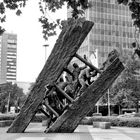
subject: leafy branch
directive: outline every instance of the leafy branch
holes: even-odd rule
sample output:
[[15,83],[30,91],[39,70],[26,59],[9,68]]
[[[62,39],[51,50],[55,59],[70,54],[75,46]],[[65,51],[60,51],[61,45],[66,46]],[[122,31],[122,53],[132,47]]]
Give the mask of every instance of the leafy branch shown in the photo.
[[[83,15],[84,14],[84,10],[88,8],[89,7],[88,0],[39,0],[39,10],[41,11],[42,15],[39,19],[40,23],[41,22],[43,29],[43,37],[47,40],[49,36],[57,35],[56,34],[56,30],[55,30],[57,26],[61,29],[65,26],[66,21],[62,21],[59,19],[54,20],[56,21],[50,21],[49,18],[50,18],[47,13],[49,11],[53,13],[60,9],[66,4],[67,4],[68,9],[70,6],[72,10],[72,18],[76,20],[77,19],[79,18],[79,15]],[[27,0],[3,0],[3,2],[0,2],[0,21],[1,23],[6,21],[6,10],[7,8],[12,10],[16,10],[16,15],[20,15],[22,13],[21,8],[25,7]],[[0,26],[0,34],[2,34],[5,30]]]

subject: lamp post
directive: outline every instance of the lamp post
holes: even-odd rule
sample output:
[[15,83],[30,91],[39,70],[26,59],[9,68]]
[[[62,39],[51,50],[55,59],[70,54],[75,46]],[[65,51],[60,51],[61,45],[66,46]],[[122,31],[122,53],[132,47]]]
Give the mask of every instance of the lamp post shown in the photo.
[[108,90],[108,116],[110,116],[110,99],[109,92],[109,88]]
[[47,44],[46,44],[42,46],[45,47],[45,60],[46,62],[47,53],[46,49],[47,50],[46,48],[50,46]]
[[11,94],[10,96],[11,93],[9,92],[8,100],[7,109],[7,114],[9,112],[10,102],[10,98]]
[[96,105],[97,105],[97,114],[99,114],[99,100]]

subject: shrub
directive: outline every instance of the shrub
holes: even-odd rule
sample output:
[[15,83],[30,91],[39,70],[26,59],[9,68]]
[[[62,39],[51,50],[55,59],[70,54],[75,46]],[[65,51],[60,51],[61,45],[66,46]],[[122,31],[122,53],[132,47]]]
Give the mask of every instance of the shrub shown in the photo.
[[[0,116],[0,120],[14,120],[16,118],[17,114],[1,114]],[[31,121],[32,122],[43,122],[41,121],[47,119],[47,117],[43,114],[36,114]]]
[[136,117],[140,117],[140,113],[137,113],[133,116]]
[[32,122],[42,122],[42,120],[46,120],[48,118],[43,114],[36,114],[32,120]]
[[80,123],[80,124],[87,125],[92,125],[93,123],[93,121],[104,122],[111,122],[111,125],[114,126],[119,126],[134,127],[140,127],[140,118],[136,117],[131,118],[127,118],[123,117],[125,118],[120,118],[113,116],[108,117],[107,115],[107,117],[103,116],[96,116],[88,118],[82,120]]
[[0,117],[0,121],[3,120],[14,120],[17,114],[1,114]]
[[[128,117],[130,118],[124,117],[119,117],[121,118],[114,116],[95,116],[91,117],[85,117],[80,123],[80,124],[85,125],[92,125],[93,123],[93,121],[104,122],[111,122],[111,125],[114,126],[119,126],[134,127],[140,127],[140,117]],[[14,120],[17,115],[18,114],[4,114],[0,115],[0,120]],[[46,120],[48,118],[43,114],[36,114],[32,120],[31,122],[42,122],[42,120]]]
[[92,116],[102,116],[102,114],[100,113],[93,113]]

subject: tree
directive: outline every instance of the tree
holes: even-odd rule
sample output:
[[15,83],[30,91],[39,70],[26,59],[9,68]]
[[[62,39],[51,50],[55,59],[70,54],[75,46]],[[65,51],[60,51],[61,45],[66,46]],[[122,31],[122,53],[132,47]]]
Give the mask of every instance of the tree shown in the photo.
[[117,0],[119,4],[123,4],[128,6],[130,11],[131,11],[131,15],[133,22],[133,24],[135,28],[135,42],[132,43],[132,47],[136,49],[134,51],[134,55],[137,54],[140,58],[140,48],[139,43],[136,38],[137,34],[139,34],[140,32],[140,1],[138,0]]
[[137,112],[138,112],[138,107],[140,99],[140,80],[138,80],[138,70],[140,70],[140,66],[139,62],[133,59],[129,59],[126,63],[126,67],[122,74],[121,75],[115,83],[112,88],[110,94],[111,94],[110,97],[113,103],[117,104],[121,109],[123,107],[128,108],[133,106],[135,107]]
[[[52,36],[56,34],[56,33],[55,29],[58,25],[60,29],[61,28],[65,26],[70,22],[62,21],[59,19],[55,20],[57,21],[50,22],[47,16],[46,17],[46,12],[50,11],[51,12],[55,12],[60,9],[61,9],[66,3],[68,7],[71,7],[72,11],[72,18],[76,20],[77,18],[78,20],[79,15],[83,15],[85,10],[86,9],[91,7],[92,6],[89,2],[88,4],[88,0],[39,0],[39,8],[42,13],[42,15],[39,19],[39,20],[42,24],[43,30],[43,37],[47,40],[49,36]],[[2,22],[2,23],[6,21],[6,10],[9,9],[14,10],[16,11],[16,15],[20,15],[22,12],[22,8],[26,6],[27,0],[2,0],[4,1],[0,2],[0,22]],[[118,2],[118,4],[123,4],[129,6],[129,8],[132,13],[131,15],[134,22],[134,26],[136,27],[136,31],[140,32],[139,31],[140,27],[140,4],[139,0],[117,0]],[[0,33],[3,33],[5,30],[0,25]]]
[[1,88],[0,86],[1,91],[0,92],[0,105],[1,109],[0,111],[2,112],[4,111],[2,111],[4,107],[5,109],[6,104],[9,108],[8,109],[9,112],[10,106],[21,107],[26,98],[26,96],[23,92],[23,89],[18,87],[17,84],[12,84],[11,82],[9,83],[2,84]]
[[[88,8],[88,0],[39,0],[39,8],[42,14],[42,15],[39,19],[40,23],[41,22],[43,29],[43,37],[47,40],[49,36],[52,36],[56,34],[56,33],[55,29],[58,25],[60,29],[61,28],[68,24],[70,22],[62,21],[59,19],[55,20],[57,21],[50,22],[47,16],[46,17],[46,12],[50,11],[51,12],[55,12],[63,7],[66,2],[67,4],[67,6],[72,8],[72,15],[73,19],[78,19],[79,15],[80,15],[84,14],[84,10]],[[6,10],[7,8],[11,10],[15,10],[16,11],[16,15],[20,15],[22,12],[22,8],[26,6],[27,0],[3,0],[3,2],[0,2],[0,20],[2,23],[6,21]],[[0,25],[0,33],[3,33],[5,31]]]
[[139,31],[140,29],[140,1],[138,0],[117,0],[119,4],[123,4],[128,6],[130,11],[132,12],[131,15],[132,18],[134,22],[133,24]]

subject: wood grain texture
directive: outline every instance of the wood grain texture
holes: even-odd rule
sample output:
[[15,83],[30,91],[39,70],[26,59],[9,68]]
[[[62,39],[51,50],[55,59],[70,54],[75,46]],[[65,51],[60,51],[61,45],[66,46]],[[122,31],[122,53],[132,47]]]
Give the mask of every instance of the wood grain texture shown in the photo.
[[46,132],[51,133],[71,133],[75,130],[79,123],[89,112],[91,110],[95,107],[95,105],[100,98],[106,93],[107,89],[111,86],[114,81],[119,75],[123,70],[124,68],[123,64],[122,64],[118,58],[117,58],[100,76],[94,83],[87,88],[85,92],[83,92],[79,99],[75,100],[75,102],[62,114],[50,128],[46,130]]
[[64,67],[66,67],[69,63],[77,51],[88,34],[93,26],[93,22],[87,21],[85,21],[82,26],[69,26],[66,30],[62,30],[49,57],[37,79],[35,84],[28,97],[25,103],[21,109],[20,113],[13,122],[11,126],[9,128],[7,132],[10,133],[21,133],[25,131],[25,130],[36,113],[37,110],[39,106],[42,102],[45,95],[45,85],[56,82],[59,77],[63,71]]

